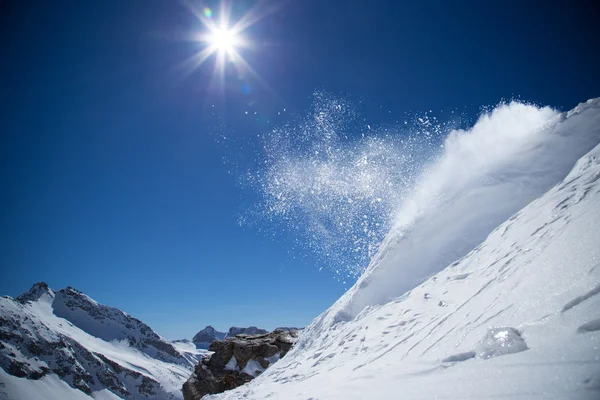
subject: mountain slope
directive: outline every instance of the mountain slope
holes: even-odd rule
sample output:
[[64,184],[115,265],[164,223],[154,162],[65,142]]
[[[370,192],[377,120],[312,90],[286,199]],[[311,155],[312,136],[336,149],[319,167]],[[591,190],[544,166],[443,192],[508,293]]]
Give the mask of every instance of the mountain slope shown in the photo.
[[105,398],[150,399],[176,399],[182,397],[180,389],[197,361],[197,356],[192,352],[182,352],[143,323],[117,309],[105,306],[70,287],[55,292],[44,283],[37,283],[27,292],[14,299],[7,297],[0,298],[0,399],[42,398],[47,399]]
[[[335,304],[305,330],[296,346],[287,356],[249,384],[210,399],[367,399],[464,399],[487,398],[526,399],[598,399],[600,393],[600,186],[600,100],[591,100],[568,113],[557,115],[540,133],[548,136],[516,147],[510,161],[475,170],[484,172],[449,195],[449,202],[437,202],[432,209],[419,212],[412,225],[398,225],[390,234],[362,278]],[[499,219],[514,214],[477,243],[483,229]],[[502,213],[480,212],[499,206],[493,199],[506,194],[507,207],[500,203]],[[520,202],[542,195],[519,211]],[[466,250],[458,260],[450,258],[457,250]],[[537,162],[527,162],[526,157],[538,156]],[[448,219],[462,215],[466,221]],[[535,180],[544,177],[543,185]],[[413,240],[416,231],[420,240]]]

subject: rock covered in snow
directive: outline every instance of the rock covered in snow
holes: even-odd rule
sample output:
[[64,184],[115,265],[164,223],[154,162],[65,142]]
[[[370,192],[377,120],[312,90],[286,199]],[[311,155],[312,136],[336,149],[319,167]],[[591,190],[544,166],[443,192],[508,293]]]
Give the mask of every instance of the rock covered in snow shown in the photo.
[[194,374],[183,386],[184,400],[198,400],[207,394],[218,393],[235,388],[251,380],[260,374],[267,368],[286,354],[291,348],[297,339],[299,330],[277,329],[270,333],[258,334],[241,334],[213,342],[208,349],[214,353],[205,358],[196,366]]
[[36,283],[27,291],[18,296],[15,300],[25,305],[28,302],[33,302],[38,300],[44,295],[54,299],[55,294],[44,281]]
[[100,304],[84,294],[71,287],[68,287],[57,292],[52,305],[55,315],[66,319],[82,330],[91,335],[106,341],[127,341],[129,345],[136,348],[152,357],[166,362],[184,365],[190,364],[174,347],[169,341],[163,338],[151,329],[148,325],[118,309]]

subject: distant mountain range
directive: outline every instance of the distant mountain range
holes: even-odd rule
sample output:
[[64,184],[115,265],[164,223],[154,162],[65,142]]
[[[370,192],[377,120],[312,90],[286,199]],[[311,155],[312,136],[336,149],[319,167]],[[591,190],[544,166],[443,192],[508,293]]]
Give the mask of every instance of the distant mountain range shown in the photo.
[[218,332],[211,325],[198,332],[191,341],[187,339],[169,341],[141,321],[118,309],[101,304],[71,286],[54,292],[44,281],[33,285],[31,289],[15,298],[8,296],[0,297],[0,400],[43,399],[47,400],[82,399],[153,399],[158,400],[183,398],[181,388],[203,356],[210,354],[206,349],[212,342],[241,334],[267,334],[266,330],[252,326],[247,328],[231,327],[228,332]]
[[220,332],[218,331],[210,325],[200,331],[193,337],[192,342],[200,349],[208,349],[208,348],[212,342],[241,334],[265,334],[269,331],[258,328],[255,326],[251,326],[246,328],[238,327],[232,327],[226,332]]
[[[25,399],[88,399],[92,397],[105,399],[182,399],[181,388],[200,358],[207,353],[188,340],[169,341],[141,321],[118,309],[100,304],[86,295],[70,287],[54,292],[46,283],[41,282],[33,285],[31,289],[15,298],[7,296],[0,298],[0,399],[20,400]],[[240,333],[267,332],[256,327],[244,328],[232,327],[226,335],[207,328],[195,335],[211,342],[219,338]]]

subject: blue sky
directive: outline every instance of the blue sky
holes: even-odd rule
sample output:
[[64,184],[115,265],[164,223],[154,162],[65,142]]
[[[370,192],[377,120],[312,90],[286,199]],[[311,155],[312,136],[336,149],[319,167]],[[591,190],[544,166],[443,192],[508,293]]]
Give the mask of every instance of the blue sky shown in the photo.
[[[545,2],[542,8],[538,2],[338,1],[303,0],[259,3],[259,12],[278,4],[278,10],[263,17],[244,32],[254,46],[240,51],[261,79],[228,68],[222,85],[212,79],[213,57],[187,76],[176,66],[203,48],[200,43],[182,40],[184,34],[203,31],[203,26],[181,2],[156,0],[108,2],[16,2],[2,6],[1,83],[2,132],[0,145],[2,189],[0,263],[2,270],[0,293],[15,296],[41,279],[57,289],[71,285],[103,303],[120,308],[141,319],[169,338],[189,337],[209,323],[223,330],[232,325],[256,325],[268,328],[307,324],[341,295],[344,287],[306,251],[300,258],[288,231],[276,231],[275,241],[252,227],[240,228],[236,221],[254,195],[241,189],[223,159],[233,157],[216,138],[220,132],[248,144],[253,137],[306,112],[316,88],[365,100],[393,112],[381,113],[374,106],[364,117],[375,124],[391,123],[405,113],[432,109],[459,110],[475,115],[479,107],[515,97],[564,109],[600,94],[598,34],[591,2]],[[249,1],[234,2],[233,17],[239,17],[258,3]],[[251,144],[234,155],[238,159],[252,158],[256,150]],[[218,2],[197,3],[214,9],[218,19]]]

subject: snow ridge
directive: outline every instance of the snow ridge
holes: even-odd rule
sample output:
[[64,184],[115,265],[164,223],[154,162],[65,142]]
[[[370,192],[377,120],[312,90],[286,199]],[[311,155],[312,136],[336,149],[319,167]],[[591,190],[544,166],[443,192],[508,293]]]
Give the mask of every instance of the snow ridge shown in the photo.
[[568,113],[559,114],[548,108],[542,108],[515,102],[499,106],[492,112],[482,115],[472,129],[452,132],[446,140],[443,153],[437,162],[425,172],[411,194],[398,211],[395,224],[367,269],[352,289],[338,302],[339,308],[338,319],[354,318],[367,306],[383,304],[403,294],[454,261],[464,256],[479,243],[497,226],[564,178],[575,162],[600,142],[600,126],[597,121],[600,110],[600,102],[596,99],[580,105]]

